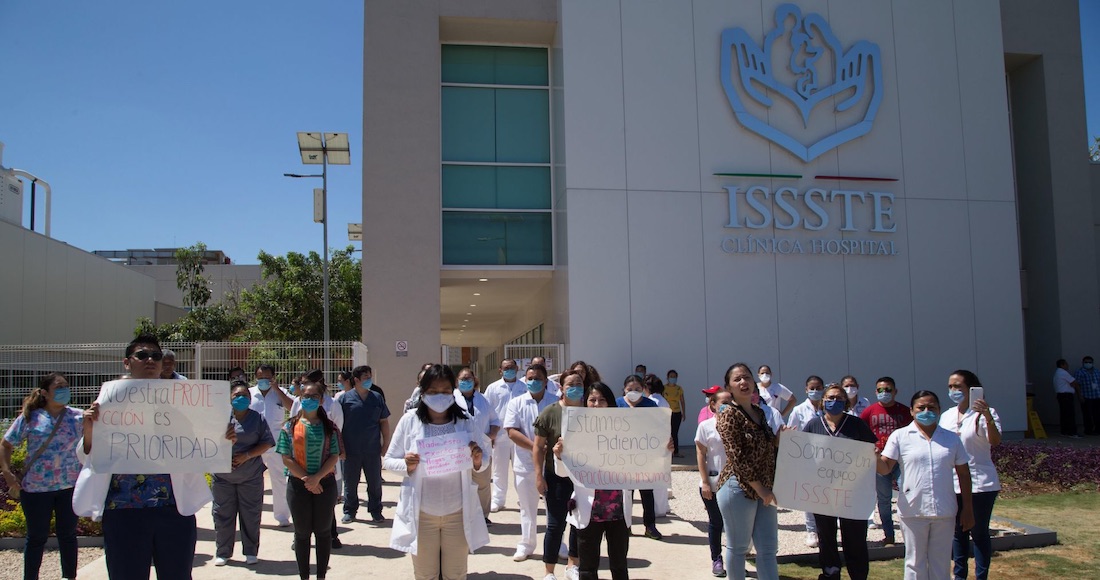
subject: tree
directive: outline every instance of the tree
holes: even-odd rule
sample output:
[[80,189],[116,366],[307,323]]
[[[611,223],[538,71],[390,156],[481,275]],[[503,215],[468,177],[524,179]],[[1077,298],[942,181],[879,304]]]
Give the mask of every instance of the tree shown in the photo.
[[175,253],[177,264],[176,274],[177,286],[182,291],[184,307],[190,310],[203,307],[208,303],[212,296],[209,279],[203,276],[204,266],[203,259],[207,248],[205,244],[198,241],[195,245],[185,248],[178,248]]

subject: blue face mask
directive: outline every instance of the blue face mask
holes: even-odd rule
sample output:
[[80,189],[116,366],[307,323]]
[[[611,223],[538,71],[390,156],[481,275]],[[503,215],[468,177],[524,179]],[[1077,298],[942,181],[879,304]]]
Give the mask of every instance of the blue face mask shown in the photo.
[[877,399],[880,403],[884,403],[892,401],[894,397],[894,392],[876,392]]
[[231,404],[233,409],[237,411],[243,411],[249,408],[250,402],[250,398],[242,395],[240,396],[233,397]]
[[678,380],[678,377],[668,377],[667,379],[667,383],[669,384],[676,385]]
[[960,404],[966,397],[965,393],[961,390],[953,390],[949,390],[949,398],[956,404]]
[[474,380],[459,380],[458,383],[458,387],[462,393],[467,393],[474,389]]
[[61,404],[66,405],[70,402],[71,398],[71,392],[70,387],[59,387],[55,389],[53,397],[53,401]]
[[834,400],[823,402],[823,406],[827,414],[834,415],[840,415],[846,411],[846,401],[840,400],[841,401]]
[[508,369],[503,372],[503,376],[504,380],[508,382],[512,382],[516,380],[517,372],[515,369]]
[[537,394],[543,391],[545,387],[544,381],[536,379],[534,379],[527,382],[526,386],[528,391],[533,394]]
[[313,398],[301,398],[300,402],[302,410],[308,412],[312,412],[317,411],[320,405],[320,400]]
[[720,414],[726,411],[730,407],[729,404],[722,404],[717,407],[716,414]]
[[824,390],[810,390],[806,392],[809,400],[814,401],[818,401],[822,400],[824,394]]
[[364,389],[368,389],[369,390],[373,385],[373,381],[372,377],[367,379],[363,379],[362,381],[362,385]]
[[265,392],[269,390],[271,386],[271,382],[270,379],[258,379],[257,383],[257,387],[263,392]]
[[584,386],[570,386],[565,388],[565,394],[566,398],[572,401],[579,401],[583,396],[584,390]]
[[936,424],[938,420],[938,414],[936,411],[927,410],[917,413],[915,416],[916,421],[922,425],[927,426],[932,426]]
[[293,395],[297,393],[297,388],[295,385],[291,384],[288,389],[289,393],[289,394]]
[[1092,363],[1084,363],[1084,368],[1090,370],[1094,368],[1094,364]]

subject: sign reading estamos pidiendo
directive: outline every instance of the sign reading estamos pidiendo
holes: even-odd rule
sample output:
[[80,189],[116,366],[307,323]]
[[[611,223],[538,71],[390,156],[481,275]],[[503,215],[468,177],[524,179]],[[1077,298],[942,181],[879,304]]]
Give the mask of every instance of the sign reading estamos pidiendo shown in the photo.
[[564,407],[562,425],[563,451],[561,459],[575,485],[590,489],[668,489],[671,485],[671,452],[668,448],[671,411],[666,408],[604,408]]

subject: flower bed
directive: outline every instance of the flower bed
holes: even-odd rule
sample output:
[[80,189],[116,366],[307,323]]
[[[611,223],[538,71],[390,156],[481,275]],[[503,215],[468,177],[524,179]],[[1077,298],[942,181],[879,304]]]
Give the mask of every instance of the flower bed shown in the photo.
[[1057,492],[1070,490],[1087,491],[1100,491],[1100,447],[1082,448],[1059,444],[1044,444],[1013,442],[1007,442],[992,449],[992,457],[1003,485],[1005,494],[1028,494],[1036,492]]
[[[7,481],[0,477],[0,537],[25,537],[26,522],[20,503],[9,496]],[[77,531],[78,536],[102,536],[101,524],[88,518],[78,518]],[[12,470],[20,470],[26,458],[26,447],[25,443],[13,451],[12,458]],[[54,531],[54,522],[51,518],[51,535]]]

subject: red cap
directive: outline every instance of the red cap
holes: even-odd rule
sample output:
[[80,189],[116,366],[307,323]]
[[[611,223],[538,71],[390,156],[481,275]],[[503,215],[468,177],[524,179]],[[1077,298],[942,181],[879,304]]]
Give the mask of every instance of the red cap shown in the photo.
[[716,394],[723,389],[720,385],[712,385],[711,387],[706,389],[702,389],[702,393],[708,395]]

